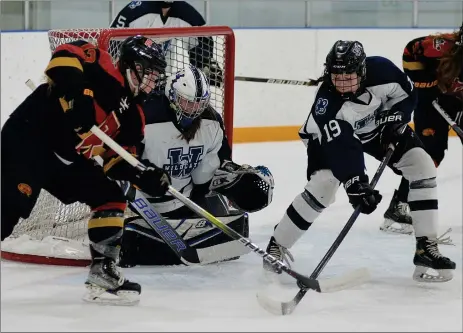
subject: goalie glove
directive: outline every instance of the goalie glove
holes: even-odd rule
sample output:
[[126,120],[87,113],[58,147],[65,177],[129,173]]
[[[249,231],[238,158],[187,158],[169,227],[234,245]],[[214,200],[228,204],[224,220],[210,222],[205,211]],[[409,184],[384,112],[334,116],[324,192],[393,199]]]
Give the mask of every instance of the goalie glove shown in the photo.
[[273,177],[268,168],[263,166],[252,167],[248,165],[239,165],[231,161],[225,161],[220,168],[216,171],[209,188],[210,190],[226,196],[233,205],[242,210],[248,212],[254,212],[263,209],[271,203],[273,195],[274,181]]

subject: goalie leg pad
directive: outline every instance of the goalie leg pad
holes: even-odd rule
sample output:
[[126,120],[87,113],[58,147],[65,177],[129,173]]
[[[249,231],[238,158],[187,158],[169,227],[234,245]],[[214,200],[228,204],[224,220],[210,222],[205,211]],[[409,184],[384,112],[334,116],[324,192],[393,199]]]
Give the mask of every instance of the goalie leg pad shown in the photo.
[[[176,229],[177,233],[185,239],[191,247],[197,249],[201,263],[210,263],[240,258],[238,257],[249,252],[241,243],[237,243],[214,226],[210,222],[203,218],[189,218],[187,219],[168,219],[168,222]],[[151,230],[144,220],[134,217],[126,220],[125,230],[123,238],[120,263],[122,267],[132,267],[138,265],[178,265],[183,264],[176,255],[163,241],[159,236]],[[246,237],[249,235],[249,226],[247,214],[233,216],[217,217],[223,222],[233,229]]]

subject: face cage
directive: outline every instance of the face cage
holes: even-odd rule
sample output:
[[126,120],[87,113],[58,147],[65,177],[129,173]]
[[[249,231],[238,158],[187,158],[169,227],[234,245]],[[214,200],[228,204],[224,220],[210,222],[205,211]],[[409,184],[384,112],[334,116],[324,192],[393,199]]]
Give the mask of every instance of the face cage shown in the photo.
[[192,101],[182,95],[177,93],[173,90],[170,97],[171,102],[174,106],[176,113],[178,121],[182,121],[186,123],[190,123],[202,114],[209,104],[210,100],[210,94],[203,98],[198,98],[194,101]]
[[[350,73],[345,72],[341,71],[337,72],[328,70],[330,69],[325,65],[324,79],[335,92],[341,95],[344,100],[350,100],[358,96],[362,93],[364,84],[366,77],[366,71],[365,64],[363,64],[357,70]],[[357,74],[358,80],[356,86],[358,83],[358,89],[354,92],[342,92],[338,90],[335,84],[331,78],[331,74]]]
[[[145,99],[152,95],[156,95],[161,94],[162,90],[163,84],[166,78],[164,73],[160,71],[156,68],[145,66],[141,63],[135,62],[133,66],[129,69],[127,75],[129,78],[130,82],[136,89],[136,96],[141,96]],[[131,79],[129,72],[130,70],[135,73],[136,79],[137,77],[138,84],[134,84]],[[146,88],[151,88],[147,93]]]

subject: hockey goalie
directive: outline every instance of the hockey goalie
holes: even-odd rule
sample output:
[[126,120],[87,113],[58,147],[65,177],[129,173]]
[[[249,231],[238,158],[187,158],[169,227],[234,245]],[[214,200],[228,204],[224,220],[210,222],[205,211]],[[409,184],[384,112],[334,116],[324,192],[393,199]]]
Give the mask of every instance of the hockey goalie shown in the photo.
[[[164,169],[170,176],[172,186],[208,211],[237,232],[247,237],[249,232],[248,212],[253,212],[263,209],[271,203],[274,184],[273,177],[266,166],[237,165],[231,158],[231,150],[225,132],[222,118],[210,105],[210,85],[204,72],[192,64],[166,78],[164,93],[153,95],[143,106],[146,122],[145,137],[137,153],[143,164]],[[163,215],[189,246],[195,248],[202,253],[201,258],[208,258],[202,264],[236,259],[250,251],[242,244],[230,238],[205,219],[198,216],[181,202],[168,193],[160,197],[153,196],[145,190],[143,194],[148,197],[157,212]],[[153,231],[141,216],[136,215],[126,219],[120,259],[121,266],[128,267],[139,265],[174,265],[182,263],[180,259],[161,238],[157,233]],[[116,180],[127,172],[123,169],[132,167],[124,162],[116,163],[120,158],[115,157],[105,168],[108,176]],[[132,192],[139,190],[133,187]]]

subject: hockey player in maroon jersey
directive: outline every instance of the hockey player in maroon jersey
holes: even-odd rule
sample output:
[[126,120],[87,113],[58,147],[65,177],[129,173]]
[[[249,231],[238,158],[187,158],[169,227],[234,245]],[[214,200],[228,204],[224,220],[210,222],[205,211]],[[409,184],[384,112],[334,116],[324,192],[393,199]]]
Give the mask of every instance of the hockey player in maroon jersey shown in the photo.
[[[130,151],[144,138],[145,118],[139,105],[155,89],[166,67],[165,59],[159,47],[143,36],[134,36],[125,40],[121,46],[117,67],[113,65],[111,56],[105,51],[85,41],[80,40],[59,46],[53,53],[45,72],[48,81],[38,87],[13,112],[1,131],[2,184],[1,231],[2,240],[9,236],[20,218],[28,218],[42,188],[66,204],[81,202],[91,206],[92,216],[88,224],[88,232],[92,262],[86,284],[88,291],[83,300],[94,302],[111,302],[106,296],[111,293],[112,302],[130,304],[138,302],[141,286],[124,278],[117,266],[126,206],[126,197],[120,187],[106,176],[103,169],[92,158],[99,156],[108,161],[106,169],[117,164],[119,160],[90,130],[94,124]],[[148,170],[139,174],[135,168],[128,169],[125,179],[152,195],[162,195],[166,192],[169,176],[153,164],[148,164]]]
[[[418,94],[418,102],[414,114],[415,132],[423,143],[427,152],[433,159],[437,168],[442,161],[448,146],[449,124],[437,111],[431,103],[436,99],[440,105],[453,119],[461,127],[463,123],[462,119],[463,109],[463,23],[459,30],[452,33],[431,35],[414,39],[407,43],[403,53],[403,69],[413,82]],[[408,182],[403,178],[401,184],[395,193],[388,210],[384,214],[385,220],[379,229],[386,231],[409,234],[413,233],[412,221],[407,204],[408,188]],[[398,223],[396,228],[394,223]]]

